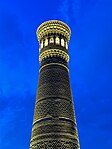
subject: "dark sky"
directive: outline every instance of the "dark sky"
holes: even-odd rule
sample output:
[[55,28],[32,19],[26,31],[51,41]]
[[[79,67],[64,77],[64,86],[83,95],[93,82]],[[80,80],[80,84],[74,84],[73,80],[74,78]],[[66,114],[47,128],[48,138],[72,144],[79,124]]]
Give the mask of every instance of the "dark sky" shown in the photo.
[[29,149],[29,145],[32,125],[34,105],[35,101],[39,70],[38,51],[39,48],[36,36],[36,30],[39,25],[46,20],[57,19],[64,21],[70,26],[72,33],[69,48],[70,60],[69,65],[72,90],[75,107],[81,149],[112,149],[112,0],[55,0],[28,0],[0,0],[0,149]]

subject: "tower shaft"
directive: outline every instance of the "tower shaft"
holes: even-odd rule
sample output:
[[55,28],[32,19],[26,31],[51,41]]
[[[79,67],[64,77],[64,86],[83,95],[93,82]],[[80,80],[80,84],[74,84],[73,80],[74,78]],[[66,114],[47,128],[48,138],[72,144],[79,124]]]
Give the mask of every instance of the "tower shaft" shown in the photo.
[[40,63],[40,69],[37,93],[34,114],[34,118],[32,128],[32,133],[30,145],[30,149],[79,149],[78,135],[77,130],[76,121],[74,113],[73,103],[72,99],[70,83],[69,74],[68,63],[69,59],[68,50],[68,42],[70,38],[70,30],[68,26],[64,23],[60,21],[52,20],[53,21],[48,21],[44,23],[38,28],[37,33],[38,38],[40,45],[40,53],[39,57]]

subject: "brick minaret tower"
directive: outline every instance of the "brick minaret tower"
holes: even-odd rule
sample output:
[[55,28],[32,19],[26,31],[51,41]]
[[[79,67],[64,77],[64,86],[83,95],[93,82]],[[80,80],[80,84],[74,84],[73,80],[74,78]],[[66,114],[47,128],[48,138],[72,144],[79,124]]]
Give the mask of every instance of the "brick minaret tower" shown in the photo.
[[56,20],[50,20],[52,21],[43,22],[45,23],[41,24],[37,30],[37,35],[40,46],[39,53],[40,68],[37,94],[35,106],[34,117],[32,128],[32,133],[30,145],[30,149],[80,149],[79,145],[77,129],[76,122],[73,105],[71,91],[69,75],[68,63],[69,59],[68,50],[68,44],[70,37],[70,28],[64,23],[60,21]]

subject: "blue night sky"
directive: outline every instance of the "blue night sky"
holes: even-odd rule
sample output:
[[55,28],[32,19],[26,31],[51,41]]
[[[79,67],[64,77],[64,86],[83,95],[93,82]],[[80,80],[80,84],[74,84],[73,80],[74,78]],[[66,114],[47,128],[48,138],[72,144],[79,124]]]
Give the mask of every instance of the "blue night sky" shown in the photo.
[[29,149],[29,146],[31,131],[33,116],[33,112],[35,101],[38,78],[39,70],[38,51],[39,47],[36,36],[36,29],[44,21],[52,19],[58,19],[64,21],[70,26],[72,33],[69,48],[70,60],[69,64],[70,70],[70,75],[73,97],[75,108],[81,149],[112,149],[112,0],[55,0],[34,0],[30,1],[26,0],[0,0],[0,149]]

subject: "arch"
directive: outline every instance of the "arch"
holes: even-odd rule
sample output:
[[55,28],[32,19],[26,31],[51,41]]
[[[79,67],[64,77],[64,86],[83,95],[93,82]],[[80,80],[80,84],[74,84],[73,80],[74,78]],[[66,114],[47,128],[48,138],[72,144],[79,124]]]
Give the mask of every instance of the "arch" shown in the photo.
[[60,40],[58,36],[57,38],[56,36],[55,43],[59,45],[60,44]]
[[47,46],[48,46],[48,39],[46,37],[44,45]]
[[68,43],[66,41],[66,49],[68,49]]
[[61,42],[61,46],[65,47],[64,46],[64,39],[62,37]]
[[51,37],[49,42],[52,43],[54,43],[54,39],[55,38]]
[[40,46],[41,50],[43,47],[43,41],[42,39]]

